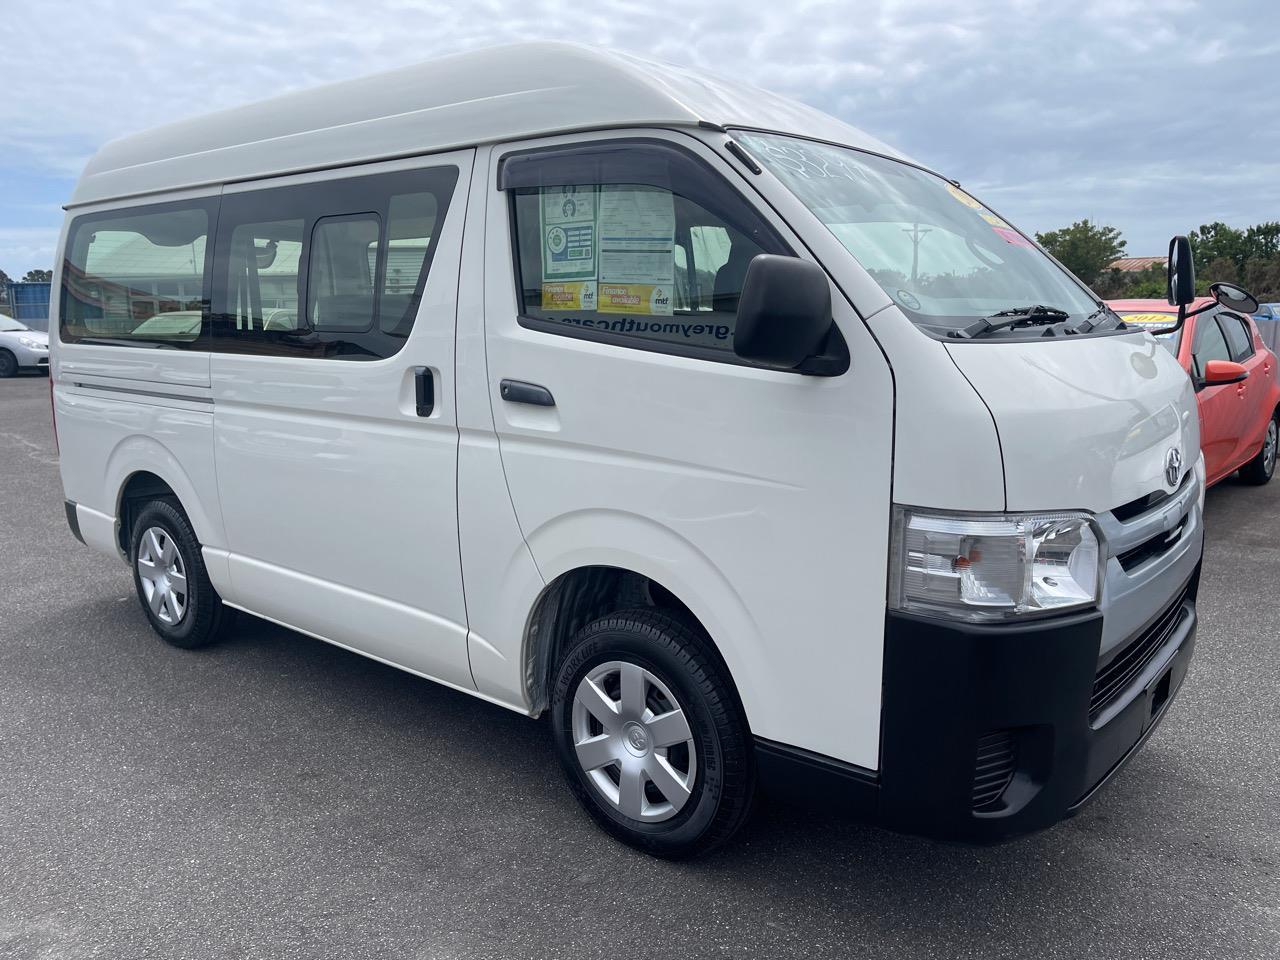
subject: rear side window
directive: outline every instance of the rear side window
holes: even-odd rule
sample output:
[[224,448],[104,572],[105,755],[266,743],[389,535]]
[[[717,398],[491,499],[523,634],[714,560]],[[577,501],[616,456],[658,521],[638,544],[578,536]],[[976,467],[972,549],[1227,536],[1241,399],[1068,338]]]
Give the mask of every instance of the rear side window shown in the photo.
[[1219,316],[1219,322],[1222,327],[1232,359],[1237,362],[1242,362],[1253,356],[1254,352],[1252,336],[1242,319],[1232,314],[1222,312]]
[[514,155],[504,158],[500,185],[511,194],[521,324],[555,333],[657,351],[734,362],[733,341],[738,301],[749,262],[760,253],[792,253],[746,201],[701,162],[673,148],[652,143],[614,142]]
[[397,354],[413,328],[441,225],[458,177],[456,166],[399,172],[225,195],[220,210],[212,288],[212,347],[214,351],[353,360],[377,360]]
[[65,342],[92,341],[125,344],[161,344],[172,347],[191,347],[207,335],[207,303],[206,280],[210,257],[209,232],[216,213],[216,201],[212,200],[134,208],[127,211],[76,217],[68,233],[60,303],[60,337]]

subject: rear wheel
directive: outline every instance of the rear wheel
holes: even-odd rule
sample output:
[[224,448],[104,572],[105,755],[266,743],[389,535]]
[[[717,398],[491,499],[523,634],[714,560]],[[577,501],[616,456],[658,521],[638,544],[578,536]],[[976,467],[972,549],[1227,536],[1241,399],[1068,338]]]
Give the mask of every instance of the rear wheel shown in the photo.
[[1269,482],[1275,471],[1277,460],[1277,454],[1280,449],[1280,424],[1276,415],[1268,423],[1262,447],[1257,456],[1242,467],[1240,471],[1241,479],[1247,483],[1261,485]]
[[709,653],[707,640],[697,625],[671,614],[647,608],[613,614],[584,627],[562,660],[553,693],[552,709],[557,751],[573,792],[598,824],[616,838],[652,854],[675,859],[695,855],[723,843],[745,822],[751,805],[754,782],[750,734],[723,666]]
[[17,361],[13,354],[6,350],[0,349],[0,378],[9,378],[15,376],[19,369]]
[[155,500],[147,503],[137,511],[132,533],[130,558],[138,597],[152,628],[169,644],[186,649],[201,647],[217,640],[230,618],[208,577],[198,541],[187,517],[177,506],[166,500]]

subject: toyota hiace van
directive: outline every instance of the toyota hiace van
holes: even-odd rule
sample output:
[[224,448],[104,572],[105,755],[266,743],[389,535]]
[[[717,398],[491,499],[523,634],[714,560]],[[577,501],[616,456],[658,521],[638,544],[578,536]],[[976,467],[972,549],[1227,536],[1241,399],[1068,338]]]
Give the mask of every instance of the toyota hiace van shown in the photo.
[[834,118],[763,91],[626,55],[563,44],[531,44],[477,52],[178,123],[109,143],[90,160],[67,208],[53,303],[53,399],[68,523],[80,540],[130,565],[144,615],[165,642],[184,648],[213,642],[243,610],[532,717],[546,714],[571,789],[603,829],[656,855],[683,856],[724,841],[745,820],[757,782],[816,796],[897,829],[983,841],[1043,828],[1078,810],[1150,735],[1184,680],[1194,644],[1204,481],[1193,385],[1149,332],[1127,328],[1098,298],[1000,215],[956,182]]

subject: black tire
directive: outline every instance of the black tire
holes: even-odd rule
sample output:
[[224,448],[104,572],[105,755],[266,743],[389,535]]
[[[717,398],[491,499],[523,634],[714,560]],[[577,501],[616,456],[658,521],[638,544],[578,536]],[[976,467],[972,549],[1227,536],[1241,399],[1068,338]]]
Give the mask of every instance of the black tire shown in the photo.
[[[137,594],[144,612],[153,629],[166,643],[184,649],[192,649],[208,645],[218,640],[231,620],[231,613],[223,604],[208,578],[199,543],[187,517],[177,505],[168,500],[152,500],[137,511],[130,539],[130,560]],[[153,528],[162,531],[175,548],[185,575],[185,592],[180,592],[182,607],[181,615],[169,623],[153,609],[144,586],[139,559],[144,535]],[[163,614],[173,617],[166,609]]]
[[0,379],[9,378],[13,377],[18,373],[19,367],[15,357],[9,350],[0,349]]
[[[584,627],[561,659],[552,694],[552,719],[557,752],[571,789],[599,826],[622,842],[662,858],[678,859],[701,854],[727,841],[748,820],[754,793],[754,761],[752,741],[742,708],[724,666],[711,651],[710,641],[698,625],[675,613],[642,608],[613,613]],[[601,792],[577,758],[572,709],[579,684],[589,672],[613,661],[640,666],[668,689],[687,720],[697,759],[688,799],[670,819],[647,823],[627,816]],[[655,685],[648,687],[650,695],[662,697]],[[645,780],[645,792],[657,786]],[[608,774],[616,781],[621,773]]]
[[1274,415],[1268,426],[1268,433],[1264,439],[1263,447],[1256,456],[1240,469],[1239,474],[1242,481],[1252,485],[1264,485],[1270,481],[1275,471],[1277,455],[1277,445],[1280,441],[1280,415]]

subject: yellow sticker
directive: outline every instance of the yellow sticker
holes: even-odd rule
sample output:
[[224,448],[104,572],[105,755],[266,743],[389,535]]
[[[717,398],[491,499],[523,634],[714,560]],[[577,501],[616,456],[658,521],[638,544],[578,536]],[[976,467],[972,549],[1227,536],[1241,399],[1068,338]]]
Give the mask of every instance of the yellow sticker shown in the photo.
[[597,299],[596,281],[567,281],[565,282],[543,282],[542,287],[542,308],[554,310],[595,310]]
[[988,212],[984,212],[980,215],[987,223],[996,228],[1011,229],[1010,225],[997,216]]
[[598,289],[598,310],[602,313],[624,313],[648,315],[669,316],[673,314],[672,292],[671,287],[665,284],[605,283],[600,281]]
[[960,202],[976,210],[984,210],[984,206],[961,189],[953,184],[948,183],[947,188],[951,195]]

